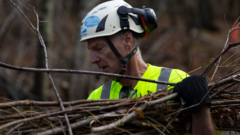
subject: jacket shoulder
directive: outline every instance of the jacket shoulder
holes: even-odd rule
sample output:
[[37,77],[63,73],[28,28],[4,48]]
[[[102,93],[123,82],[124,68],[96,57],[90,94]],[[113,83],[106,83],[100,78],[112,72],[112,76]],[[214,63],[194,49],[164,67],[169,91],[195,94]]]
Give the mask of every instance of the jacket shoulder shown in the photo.
[[103,86],[103,85],[93,91],[91,93],[87,100],[89,100],[100,99],[101,93]]
[[190,75],[185,72],[179,69],[172,69],[172,72],[170,77],[169,82],[173,83],[177,83],[182,81],[184,79],[188,77],[190,77],[188,76]]

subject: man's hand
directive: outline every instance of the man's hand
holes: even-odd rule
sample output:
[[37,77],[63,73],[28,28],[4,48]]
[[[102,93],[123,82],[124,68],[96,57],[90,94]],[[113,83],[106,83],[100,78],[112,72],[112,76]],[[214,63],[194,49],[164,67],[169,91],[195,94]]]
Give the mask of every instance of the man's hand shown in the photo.
[[[208,86],[206,78],[199,75],[193,75],[193,76],[186,78],[181,82],[179,83],[175,86],[173,91],[178,93],[181,98],[185,101],[187,106],[192,106],[190,105],[198,104],[202,99],[204,97],[208,90]],[[194,107],[190,109],[192,113],[195,113],[199,111],[204,105],[208,104],[209,108],[211,105],[211,100],[207,95],[200,105]]]
[[[208,86],[206,78],[198,75],[194,75],[185,79],[174,87],[174,91],[178,93],[181,98],[185,101],[188,106],[194,105],[199,103],[208,91]],[[211,100],[207,95],[206,98],[203,100],[201,104],[190,109],[193,114],[192,115],[192,135],[215,135],[217,134],[212,122],[211,117],[210,107],[211,105]]]

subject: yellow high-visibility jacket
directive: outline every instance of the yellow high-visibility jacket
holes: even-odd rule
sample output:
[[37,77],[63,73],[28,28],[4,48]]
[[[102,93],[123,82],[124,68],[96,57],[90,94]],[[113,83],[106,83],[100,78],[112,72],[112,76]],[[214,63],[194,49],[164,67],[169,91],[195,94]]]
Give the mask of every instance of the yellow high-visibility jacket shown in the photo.
[[[187,73],[178,69],[172,69],[163,67],[159,67],[148,64],[147,63],[148,67],[147,69],[141,78],[167,82],[172,83],[176,83],[180,82],[185,78],[189,76]],[[120,83],[115,81],[110,80],[92,92],[88,98],[88,100],[99,99],[119,99],[120,95],[120,91],[123,87]],[[129,98],[137,98],[148,94],[148,90],[154,93],[159,89],[170,89],[174,87],[172,86],[171,86],[160,84],[142,81],[138,81],[138,83],[137,84],[129,94]],[[191,135],[191,133],[184,133],[182,134],[178,134],[181,135]],[[221,131],[218,131],[217,134],[220,135]]]
[[[185,78],[189,76],[188,74],[180,70],[176,69],[172,69],[163,67],[159,67],[148,64],[147,63],[148,67],[147,69],[141,78],[167,82],[173,83],[177,83],[181,81]],[[120,95],[120,90],[121,90],[123,86],[118,82],[110,80],[92,92],[88,98],[88,100],[97,99],[119,99]],[[129,92],[129,98],[135,98],[149,94],[148,93],[148,91],[152,91],[150,92],[154,93],[159,89],[164,89],[169,88],[167,89],[173,88],[173,86],[169,86],[167,85],[154,83],[142,81],[138,81],[138,82],[131,92]]]

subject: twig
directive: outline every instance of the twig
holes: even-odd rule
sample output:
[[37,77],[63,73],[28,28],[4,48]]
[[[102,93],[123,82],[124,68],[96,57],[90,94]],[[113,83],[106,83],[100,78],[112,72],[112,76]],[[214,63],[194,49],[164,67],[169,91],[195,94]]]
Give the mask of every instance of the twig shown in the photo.
[[[27,106],[31,105],[40,106],[57,106],[60,104],[57,102],[47,102],[33,101],[29,101],[31,100],[27,101],[26,100],[24,101],[18,101],[6,103],[0,103],[0,108],[6,108],[16,106]],[[88,102],[84,104],[79,104],[81,103],[85,103],[80,101],[82,100],[78,101],[80,102],[74,102],[70,103],[66,102],[62,104],[65,106],[69,106],[78,105],[74,107],[85,107],[89,106],[106,105],[111,105],[122,102],[128,102],[132,100],[111,100],[100,102],[93,101],[88,103]]]
[[[98,119],[98,120],[109,117],[116,117],[123,116],[123,114],[117,114],[114,112],[110,112],[112,113],[108,113],[104,114],[89,118],[87,118],[81,121],[71,124],[71,128],[74,129],[75,129],[82,126],[89,124],[92,120]],[[61,127],[57,127],[59,128],[56,128],[49,130],[36,134],[37,135],[47,135],[56,134],[61,132],[65,129],[67,128],[65,126],[63,130]]]
[[[63,125],[63,124],[60,119],[56,117],[60,124],[62,129],[64,128]],[[63,134],[66,135],[65,131],[63,129]]]
[[[50,111],[44,114],[34,113],[29,114],[25,114],[25,117],[32,117],[38,115],[40,119],[41,118],[48,117],[48,116],[61,114],[65,112],[67,113],[70,112],[80,110],[82,109],[78,109],[81,107],[69,107],[71,108],[66,108],[66,110],[64,111],[55,111],[57,110]],[[116,104],[114,105],[101,108],[96,108],[88,110],[88,111],[95,112],[106,110],[117,108],[121,106],[125,106],[135,104],[134,102],[128,102],[124,103]],[[0,119],[5,120],[7,119],[11,119],[22,118],[22,115],[12,115],[8,116],[1,116]],[[0,125],[0,129],[1,131],[1,127]],[[80,112],[79,112],[77,113],[82,113]],[[32,120],[31,118],[30,120]]]
[[6,124],[0,126],[0,130],[1,130],[10,126],[16,125],[16,124],[24,122],[24,123],[29,121],[38,119],[54,115],[61,114],[65,113],[70,112],[73,110],[71,109],[65,109],[67,110],[55,112],[44,114],[29,118],[22,119],[10,122]]
[[[100,120],[96,118],[94,114],[87,110],[81,109],[82,110],[85,112],[86,112],[92,116],[93,116],[96,121],[101,124],[105,125],[105,123],[98,121]],[[115,128],[123,131],[131,135],[132,135],[132,133],[124,129],[117,127]],[[125,111],[124,110],[124,112],[125,112]],[[124,114],[124,116],[125,116],[125,115]]]
[[240,51],[238,51],[233,54],[222,63],[221,66],[222,66],[231,58],[235,55],[240,52]]
[[[137,114],[134,110],[133,112],[129,114],[122,119],[107,125],[102,126],[98,127],[94,127],[90,130],[93,132],[100,132],[116,128],[117,126],[123,124],[121,123],[125,123],[127,122],[138,115]],[[144,104],[142,105],[135,110],[143,111],[146,107],[146,104]]]
[[200,67],[199,67],[187,73],[190,74],[202,68]]
[[224,90],[225,90],[230,87],[238,83],[236,82],[234,82],[229,85],[223,88],[210,96],[210,98],[214,97],[216,95]]
[[[236,46],[240,44],[240,42],[236,42],[238,43],[233,43],[228,45],[226,49],[224,47],[224,49],[218,57],[205,69],[201,76],[205,76],[217,61],[219,62],[219,60],[220,60],[222,55],[223,55],[231,48]],[[212,77],[213,79],[213,77],[215,73],[214,73]],[[217,71],[216,69],[214,72]],[[218,65],[217,68],[219,65],[218,63]]]
[[222,107],[220,108],[225,107],[229,107],[240,106],[240,104],[227,104],[225,105],[215,105],[210,107],[213,108],[217,108]]
[[[94,127],[90,130],[93,132],[101,132],[103,131],[112,129],[123,123],[126,123],[127,122],[138,115],[136,112],[137,111],[134,111],[132,112],[122,119],[112,123],[111,124],[98,127]],[[173,94],[167,96],[160,99],[148,102],[147,102],[136,109],[137,110],[143,111],[147,106],[151,106],[155,104],[169,100],[170,100],[177,97],[178,95],[177,93],[173,93]]]
[[[171,126],[171,124],[177,117],[180,113],[179,111],[168,123],[163,130],[162,132],[164,133],[165,132],[165,128],[167,129],[170,124]],[[182,106],[178,109],[181,109],[185,106]]]
[[36,13],[28,8],[23,4],[21,4],[23,3],[19,0],[18,1],[24,8],[33,13]]
[[[22,14],[28,22],[32,27],[37,32],[39,40],[44,49],[45,59],[45,65],[47,70],[48,68],[48,59],[47,55],[46,46],[42,37],[39,31],[39,18],[34,6],[32,6],[32,7],[37,19],[37,26],[35,27],[23,12],[12,0],[9,1],[22,13]],[[55,93],[58,99],[60,106],[63,111],[65,110],[60,97],[55,86],[52,78],[49,72],[48,74],[47,72],[48,76],[48,77],[53,87]],[[64,114],[65,119],[67,124],[68,130],[70,135],[72,135],[72,129],[71,129],[69,121],[66,114]]]
[[9,130],[6,134],[6,135],[10,135],[13,131],[23,125],[25,123],[19,123],[19,124]]
[[208,84],[208,87],[219,86],[229,83],[234,81],[234,78],[236,78],[240,77],[240,74],[235,74],[237,75],[233,75],[229,77],[228,77],[217,82]]
[[[229,100],[225,101],[216,101],[212,102],[212,105],[223,104],[238,103],[240,103],[240,100]],[[183,111],[191,108],[199,105],[199,103],[200,105],[202,101],[201,101],[197,104],[195,104],[185,108],[179,110],[168,115],[167,116],[167,117],[177,113],[180,112],[182,112]],[[202,100],[206,98],[204,96]]]
[[[12,5],[14,5],[22,14],[27,21],[32,27],[29,26],[22,18],[22,16],[21,18],[17,11],[13,8],[17,14],[18,16],[27,27],[36,35],[38,34],[33,30],[37,30],[36,29],[33,25],[29,20],[25,14],[23,12],[16,4],[12,2],[12,0],[9,1],[13,4],[10,5],[13,7]],[[33,29],[32,30],[32,28],[33,28]]]
[[0,62],[0,67],[8,68],[9,69],[22,71],[39,72],[47,72],[64,73],[81,74],[97,75],[108,76],[115,77],[119,77],[128,79],[137,80],[143,81],[156,83],[160,84],[164,84],[173,86],[177,84],[175,83],[170,83],[161,81],[157,81],[153,80],[140,78],[131,76],[115,74],[109,73],[97,72],[93,71],[79,70],[62,69],[51,69],[35,68],[21,67],[15,66],[8,64]]
[[240,103],[240,100],[225,100],[223,101],[214,101],[213,100],[212,105],[218,105],[229,104],[233,104]]
[[[234,30],[239,29],[237,26],[236,28],[232,28],[228,33],[227,40],[226,41],[223,49],[222,52],[223,53],[225,49],[226,48],[229,41],[229,37]],[[213,74],[211,78],[212,81],[217,71],[221,60],[221,56],[220,56],[218,61],[217,64],[217,65]]]
[[[223,75],[223,76],[227,76],[226,75],[230,73],[228,72],[230,72],[236,67],[238,67],[236,66],[240,64],[240,60],[235,66],[231,67],[232,68]],[[235,79],[236,79],[236,78],[235,77]]]
[[[130,108],[120,121],[119,123],[120,124],[126,115],[130,113],[129,112],[133,110],[134,108],[141,100],[139,100],[135,105]],[[117,125],[119,126],[121,125]]]
[[[221,78],[227,78],[231,76],[236,75],[239,71],[240,73],[240,69],[237,70],[230,73],[226,74],[222,77]],[[218,81],[219,79],[220,78],[217,79]],[[215,80],[214,82],[216,82]]]

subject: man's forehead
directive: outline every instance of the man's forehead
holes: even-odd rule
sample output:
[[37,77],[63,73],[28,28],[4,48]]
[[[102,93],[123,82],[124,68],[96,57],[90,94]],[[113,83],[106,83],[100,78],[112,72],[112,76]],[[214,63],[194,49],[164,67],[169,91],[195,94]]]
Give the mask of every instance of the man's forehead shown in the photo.
[[90,39],[87,41],[88,49],[90,50],[98,46],[102,45],[106,43],[104,39],[105,38],[99,37],[97,38]]

